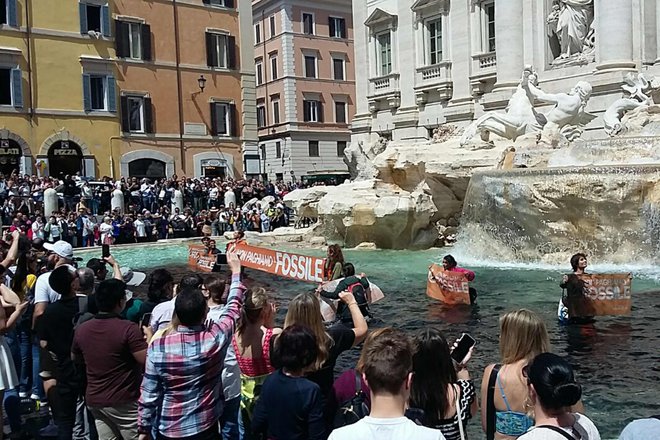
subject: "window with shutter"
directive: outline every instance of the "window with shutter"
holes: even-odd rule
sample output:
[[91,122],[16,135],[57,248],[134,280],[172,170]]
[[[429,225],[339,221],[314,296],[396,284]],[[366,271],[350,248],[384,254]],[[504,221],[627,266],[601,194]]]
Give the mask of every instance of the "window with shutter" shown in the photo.
[[258,128],[262,128],[266,126],[266,110],[265,105],[262,104],[257,106],[257,124]]
[[12,92],[13,106],[16,108],[23,108],[22,78],[22,73],[20,69],[16,68],[12,70]]
[[208,67],[217,67],[218,65],[217,52],[215,48],[216,41],[215,40],[214,34],[207,32],[206,35],[207,63]]
[[82,77],[83,85],[82,90],[83,88],[83,107],[85,111],[92,111],[91,94],[91,75],[87,74],[83,74]]
[[144,98],[140,96],[128,96],[127,99],[128,121],[128,128],[129,132],[137,133],[141,133],[145,132],[145,120],[144,107]]
[[105,80],[107,92],[107,111],[112,112],[117,112],[116,105],[116,81],[114,76],[106,76]]
[[89,79],[90,106],[88,110],[94,110],[101,111],[106,110],[106,85],[107,81],[105,76],[97,75],[86,75]]
[[116,56],[119,58],[123,58],[128,57],[130,53],[129,30],[129,23],[117,20],[115,22],[115,40]]
[[11,26],[18,26],[18,19],[17,0],[0,0],[0,24],[5,24]]
[[257,44],[261,43],[261,28],[260,24],[257,23],[255,26],[255,43]]
[[273,120],[273,124],[279,124],[280,122],[280,109],[279,98],[275,99],[272,99],[272,106]]
[[146,24],[142,24],[141,27],[142,59],[148,61],[152,59],[151,40],[151,31],[150,26]]
[[255,61],[256,75],[256,84],[257,86],[263,84],[263,64],[260,58]]
[[101,7],[101,31],[103,36],[106,37],[110,37],[111,33],[110,32],[110,15],[109,6],[105,5]]
[[214,119],[213,122],[213,134],[217,136],[218,135],[230,135],[230,109],[228,103],[212,103],[213,111],[212,111]]

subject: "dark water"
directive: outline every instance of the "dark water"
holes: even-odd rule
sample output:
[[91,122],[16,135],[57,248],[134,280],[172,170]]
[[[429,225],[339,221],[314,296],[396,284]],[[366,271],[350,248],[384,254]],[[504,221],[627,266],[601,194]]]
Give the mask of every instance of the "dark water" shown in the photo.
[[[385,292],[387,298],[371,308],[377,318],[371,326],[392,326],[413,332],[430,325],[440,328],[450,340],[467,331],[477,340],[477,347],[469,368],[476,385],[480,384],[484,366],[498,361],[498,317],[507,311],[524,307],[536,311],[546,319],[554,352],[567,357],[576,369],[578,379],[584,388],[583,398],[587,415],[594,420],[604,439],[617,438],[626,423],[633,419],[660,413],[660,286],[654,273],[635,273],[633,284],[633,308],[631,317],[601,317],[595,324],[586,326],[560,326],[556,319],[557,302],[560,295],[558,284],[562,274],[561,268],[516,268],[472,267],[478,275],[473,285],[479,292],[478,306],[472,307],[447,307],[425,296],[426,272],[429,264],[440,257],[439,250],[419,251],[345,251],[346,261],[351,261]],[[136,269],[166,267],[179,274],[185,273],[186,246],[179,245],[148,248],[133,248],[114,252],[119,261]],[[279,303],[279,323],[282,324],[288,300],[299,293],[313,289],[312,285],[248,270],[249,277],[273,292]],[[352,367],[360,352],[353,350],[340,358],[340,368]],[[469,427],[470,439],[483,438],[478,415]],[[319,250],[310,250],[303,253],[321,255]],[[607,270],[627,271],[632,268],[611,268]]]

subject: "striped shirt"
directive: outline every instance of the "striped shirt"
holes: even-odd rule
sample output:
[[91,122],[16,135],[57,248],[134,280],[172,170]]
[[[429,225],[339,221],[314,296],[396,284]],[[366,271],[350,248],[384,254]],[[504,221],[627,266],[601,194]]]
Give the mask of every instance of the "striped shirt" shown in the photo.
[[148,350],[138,409],[138,425],[140,433],[149,433],[152,425],[157,424],[159,433],[171,438],[189,437],[209,429],[217,423],[222,411],[224,401],[220,377],[225,358],[244,299],[245,288],[241,282],[239,274],[233,274],[227,305],[220,318],[208,328],[179,326],[177,331],[153,341]]

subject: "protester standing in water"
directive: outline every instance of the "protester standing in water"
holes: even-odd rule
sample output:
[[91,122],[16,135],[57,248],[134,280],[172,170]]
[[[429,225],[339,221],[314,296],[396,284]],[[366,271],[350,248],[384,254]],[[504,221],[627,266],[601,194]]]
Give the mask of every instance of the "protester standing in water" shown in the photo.
[[573,272],[573,274],[563,276],[560,286],[563,290],[562,297],[559,303],[558,312],[558,318],[561,323],[575,323],[592,321],[594,317],[569,317],[569,307],[571,302],[583,297],[584,295],[584,281],[579,277],[586,274],[587,262],[587,256],[583,253],[576,253],[571,257],[570,262]]
[[[474,272],[464,268],[458,267],[457,262],[453,256],[449,254],[444,257],[442,263],[443,267],[445,271],[463,273],[466,279],[471,282],[475,279],[475,274]],[[470,299],[470,303],[473,304],[476,302],[477,294],[477,290],[471,287],[469,289]]]

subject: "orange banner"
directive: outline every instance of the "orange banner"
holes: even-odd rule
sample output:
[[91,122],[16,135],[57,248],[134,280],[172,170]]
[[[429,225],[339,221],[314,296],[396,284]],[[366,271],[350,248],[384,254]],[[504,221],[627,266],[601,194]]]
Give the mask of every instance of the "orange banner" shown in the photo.
[[610,315],[630,315],[631,311],[632,295],[631,284],[632,278],[630,273],[624,274],[591,274],[577,275],[583,283],[583,296],[576,298],[567,298],[567,306],[569,313],[569,317],[584,317]]
[[324,259],[320,258],[251,246],[244,243],[240,243],[235,246],[235,250],[239,257],[243,266],[281,276],[298,280],[319,283],[323,281],[322,278]]
[[427,295],[442,302],[450,305],[461,304],[470,304],[469,283],[464,273],[445,271],[443,267],[434,263],[429,269],[429,273],[427,283]]
[[188,265],[193,268],[205,272],[210,272],[212,271],[217,259],[216,255],[209,255],[207,250],[204,246],[198,245],[189,245],[188,261]]

